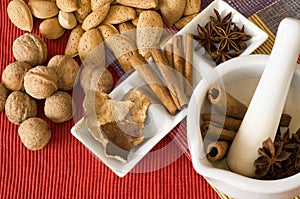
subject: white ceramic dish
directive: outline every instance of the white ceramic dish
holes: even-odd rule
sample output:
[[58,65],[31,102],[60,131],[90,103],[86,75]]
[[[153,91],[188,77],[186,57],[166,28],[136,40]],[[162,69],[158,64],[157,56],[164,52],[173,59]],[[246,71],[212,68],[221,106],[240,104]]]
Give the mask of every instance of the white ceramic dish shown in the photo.
[[[203,140],[201,136],[199,124],[200,122],[200,114],[208,111],[208,102],[206,98],[207,90],[208,86],[216,82],[224,83],[226,91],[244,103],[249,105],[250,101],[260,77],[267,62],[269,56],[265,55],[250,55],[252,56],[241,57],[233,59],[220,65],[214,70],[209,78],[200,82],[195,89],[188,108],[187,125],[187,132],[189,149],[191,153],[193,166],[197,172],[205,177],[210,184],[222,192],[234,198],[240,198],[244,199],[251,198],[289,198],[294,197],[300,194],[300,173],[291,177],[279,180],[268,181],[252,179],[239,175],[228,170],[225,160],[217,164],[211,164],[206,158],[203,149]],[[284,112],[292,115],[292,122],[290,126],[291,132],[295,132],[300,126],[300,67],[298,65],[292,81],[292,88],[290,89]],[[221,82],[219,77],[222,77]]]
[[[143,143],[132,150],[126,163],[124,163],[114,159],[106,157],[102,145],[92,137],[82,119],[71,129],[71,133],[95,155],[115,173],[121,177],[125,176],[154,146],[176,126],[187,114],[187,109],[185,109],[173,116],[169,115],[163,107],[159,104],[149,106],[148,115],[145,128],[146,135]],[[205,24],[209,19],[209,15],[213,15],[213,8],[219,10],[221,14],[232,12],[233,21],[240,25],[243,23],[245,26],[245,31],[253,36],[251,40],[247,43],[248,46],[242,55],[248,55],[267,39],[267,35],[260,29],[223,1],[217,0],[212,3],[179,32],[176,34],[192,33],[197,34],[196,28],[198,23],[201,25]],[[151,93],[145,83],[136,72],[134,72],[111,92],[110,97],[117,99],[121,99],[125,93],[129,91],[131,88],[142,87],[148,94]],[[214,67],[214,65],[197,52],[195,52],[193,61],[194,67],[194,85],[197,85],[201,78],[201,74],[204,75],[210,72]]]

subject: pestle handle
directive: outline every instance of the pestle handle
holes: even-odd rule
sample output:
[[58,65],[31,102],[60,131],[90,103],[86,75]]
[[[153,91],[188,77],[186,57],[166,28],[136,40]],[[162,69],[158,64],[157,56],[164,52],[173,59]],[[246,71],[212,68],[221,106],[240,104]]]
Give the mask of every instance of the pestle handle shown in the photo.
[[241,125],[227,155],[227,163],[230,169],[235,172],[244,176],[253,177],[255,173],[255,167],[253,163],[259,156],[257,151],[262,145],[263,141],[270,137],[274,140],[276,132],[285,103],[295,69],[300,49],[300,21],[292,18],[287,18],[282,20],[279,26],[275,42],[268,62],[262,75]]

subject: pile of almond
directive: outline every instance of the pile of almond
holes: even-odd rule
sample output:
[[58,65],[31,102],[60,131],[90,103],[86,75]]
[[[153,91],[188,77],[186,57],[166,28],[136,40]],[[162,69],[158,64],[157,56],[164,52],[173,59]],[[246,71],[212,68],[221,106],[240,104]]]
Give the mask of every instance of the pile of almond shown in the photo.
[[[73,56],[79,55],[82,61],[86,58],[89,53],[108,36],[105,31],[109,31],[109,37],[112,33],[116,34],[141,26],[138,24],[143,24],[142,27],[163,27],[163,21],[170,26],[175,25],[179,30],[196,16],[200,9],[201,0],[115,0],[117,1],[109,0],[28,0],[27,4],[21,0],[12,0],[8,5],[7,10],[9,17],[14,24],[19,28],[26,31],[31,31],[33,27],[33,16],[39,19],[43,19],[39,26],[40,33],[45,37],[51,39],[56,39],[62,36],[66,30],[72,30],[70,37],[65,50],[65,54]],[[138,50],[143,56],[147,56],[147,51]],[[128,71],[126,63],[121,64],[124,70]],[[137,47],[140,48],[143,41],[137,42]],[[103,30],[103,25],[109,25],[108,29]],[[120,58],[119,62],[127,62]],[[162,33],[158,33],[159,39]],[[146,14],[147,10],[152,10]],[[140,17],[144,19],[142,23]],[[151,20],[148,19],[150,16]]]

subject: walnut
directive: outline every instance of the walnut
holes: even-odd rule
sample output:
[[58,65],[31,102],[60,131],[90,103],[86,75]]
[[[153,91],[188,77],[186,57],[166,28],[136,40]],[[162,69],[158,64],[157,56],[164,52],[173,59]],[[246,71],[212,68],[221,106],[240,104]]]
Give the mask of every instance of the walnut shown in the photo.
[[47,145],[50,140],[51,136],[51,130],[49,125],[43,120],[39,118],[34,117],[28,119],[21,124],[18,130],[18,133],[22,142],[25,146],[27,149],[35,151],[43,148]]
[[53,57],[49,60],[48,67],[53,68],[56,72],[58,76],[58,86],[60,89],[68,91],[73,89],[74,83],[76,79],[78,71],[79,71],[79,66],[75,60],[69,55],[57,55]]
[[38,66],[34,68],[33,68],[27,72],[24,78],[24,86],[27,93],[31,96],[37,99],[44,99],[51,96],[58,88],[58,78],[56,72],[51,68],[44,66]]
[[47,57],[47,47],[44,41],[38,36],[34,34],[29,33],[25,33],[25,34],[17,38],[13,43],[13,54],[15,58],[19,61],[25,62],[31,65],[32,66],[40,65],[44,63]]
[[69,120],[73,117],[72,104],[72,98],[68,93],[61,91],[57,91],[50,97],[46,99],[44,109],[45,115],[52,121],[56,123],[61,123]]
[[81,72],[80,77],[80,82],[82,87],[84,91],[89,90],[98,91],[106,93],[109,93],[111,90],[113,86],[113,78],[111,74],[108,70],[104,68],[100,68],[96,67],[94,68],[89,66],[85,66]]
[[0,112],[2,112],[4,110],[5,106],[6,99],[8,94],[8,90],[6,89],[4,85],[0,84]]
[[27,94],[20,91],[13,91],[8,97],[5,104],[5,109],[6,115],[9,121],[15,124],[19,124],[24,121],[28,118],[36,116],[37,112],[37,105],[34,99],[30,98]]
[[4,70],[2,74],[2,81],[6,88],[7,88],[12,91],[20,90],[24,90],[23,81],[24,81],[24,77],[27,71],[29,71],[32,67],[28,64],[24,62],[16,62],[9,64]]

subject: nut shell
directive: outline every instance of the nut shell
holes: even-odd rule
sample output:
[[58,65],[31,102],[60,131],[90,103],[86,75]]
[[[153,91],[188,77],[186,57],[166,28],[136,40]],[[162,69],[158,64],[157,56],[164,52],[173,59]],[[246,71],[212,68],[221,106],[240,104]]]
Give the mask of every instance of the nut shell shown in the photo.
[[60,10],[58,16],[58,20],[60,25],[64,28],[69,30],[75,28],[77,24],[77,20],[74,14],[74,13],[67,12]]
[[38,66],[34,68],[33,68],[27,72],[24,78],[24,86],[27,93],[31,96],[37,99],[44,99],[51,96],[58,88],[58,78],[56,72],[51,68],[44,66]]
[[8,91],[3,84],[0,84],[0,112],[1,112],[3,111],[5,107],[5,103],[8,95]]
[[56,123],[61,123],[69,120],[73,117],[72,102],[72,98],[68,93],[61,91],[57,91],[50,97],[46,99],[44,109],[45,115],[52,121]]
[[18,133],[22,142],[27,149],[35,151],[43,148],[47,145],[50,140],[51,136],[51,129],[49,125],[46,122],[39,118],[33,117],[35,118],[30,118],[23,122],[20,126],[18,130]]
[[44,63],[47,57],[47,47],[44,41],[38,36],[34,34],[29,33],[25,33],[25,34],[17,38],[13,43],[13,54],[15,58],[19,61],[25,62],[31,65],[32,66],[40,65]]
[[57,39],[61,37],[64,34],[65,30],[59,23],[58,18],[59,17],[54,17],[45,20],[40,24],[39,29],[42,35],[47,38],[50,39]]
[[12,91],[23,90],[24,90],[23,81],[24,83],[24,77],[27,71],[29,71],[32,67],[28,64],[24,62],[15,62],[10,64],[4,69],[4,70],[2,74],[2,81],[5,87]]
[[31,32],[33,28],[33,18],[31,12],[29,8],[25,2],[20,0],[12,0],[14,1],[10,1],[7,7],[7,12],[10,19],[13,24],[20,29],[23,30]]
[[62,10],[66,12],[73,12],[77,10],[78,6],[78,1],[76,0],[56,0],[57,7],[61,10]]
[[49,61],[48,66],[49,67],[53,69],[54,69],[57,74],[58,78],[58,85],[59,89],[66,90],[72,90],[79,70],[79,66],[75,60],[69,55],[56,55]]
[[15,124],[19,124],[24,121],[28,118],[33,117],[35,117],[37,113],[37,105],[34,99],[30,98],[27,94],[20,91],[13,91],[8,97],[5,104],[5,109],[6,115],[9,121]]

